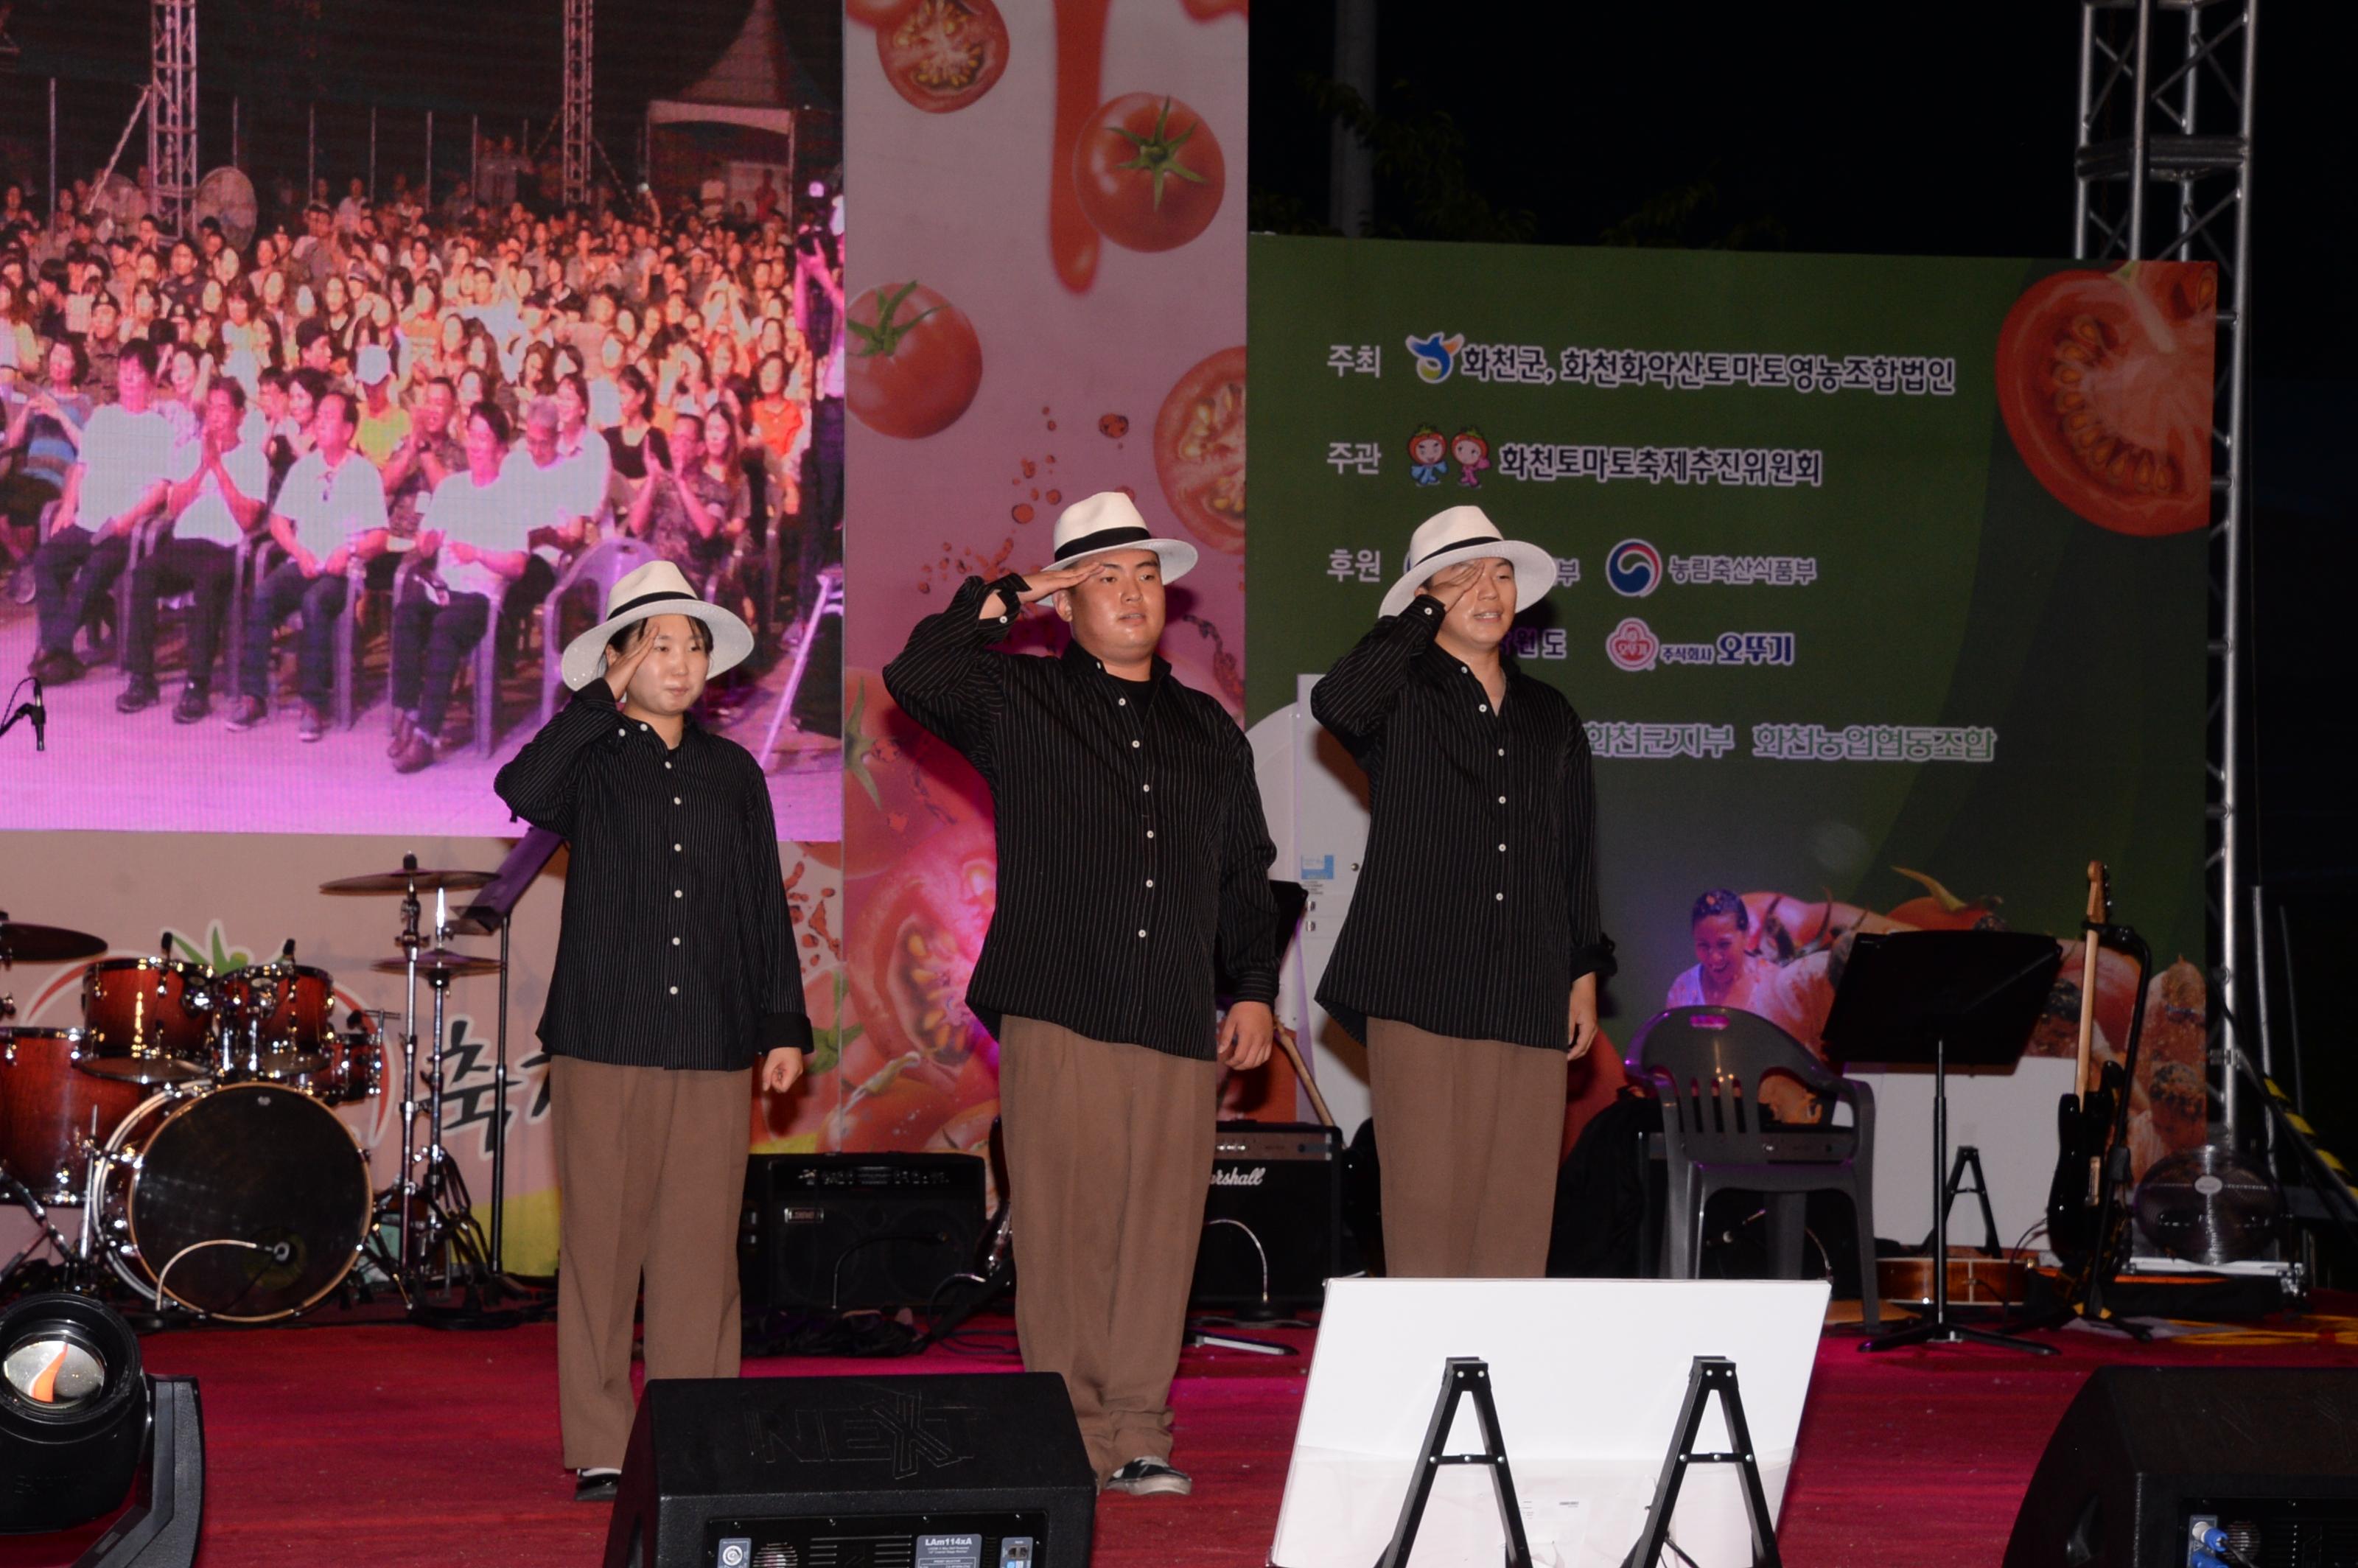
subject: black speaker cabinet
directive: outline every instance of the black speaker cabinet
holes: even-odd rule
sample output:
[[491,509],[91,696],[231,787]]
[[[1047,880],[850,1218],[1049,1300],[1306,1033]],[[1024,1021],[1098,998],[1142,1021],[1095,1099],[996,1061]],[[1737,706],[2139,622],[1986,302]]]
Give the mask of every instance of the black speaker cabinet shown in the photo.
[[749,1164],[739,1248],[741,1291],[748,1314],[773,1310],[827,1312],[856,1308],[924,1308],[949,1276],[973,1268],[984,1218],[983,1160],[959,1153],[756,1155]]
[[2351,1568],[2358,1563],[2358,1368],[2099,1368],[2065,1411],[2032,1477],[2004,1556],[2004,1568],[2184,1568],[2195,1532],[2212,1526],[2225,1530],[2241,1556],[2262,1568]]
[[1314,1306],[1323,1300],[1325,1281],[1339,1271],[1341,1236],[1341,1141],[1337,1130],[1317,1125],[1240,1121],[1220,1122],[1190,1303],[1199,1308],[1228,1310],[1252,1307],[1262,1300],[1264,1260],[1271,1303],[1282,1307]]
[[981,1374],[650,1380],[635,1415],[606,1546],[604,1568],[1087,1568],[1091,1548],[1096,1482],[1061,1379],[1055,1374]]

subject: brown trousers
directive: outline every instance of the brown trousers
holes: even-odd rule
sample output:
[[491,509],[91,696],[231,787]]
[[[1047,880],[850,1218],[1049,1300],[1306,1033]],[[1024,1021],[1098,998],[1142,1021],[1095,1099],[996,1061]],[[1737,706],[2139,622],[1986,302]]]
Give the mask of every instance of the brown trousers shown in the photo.
[[752,1071],[684,1071],[600,1064],[559,1055],[550,1062],[550,1096],[561,1208],[558,1292],[558,1376],[565,1466],[621,1466],[633,1414],[632,1371],[633,1324],[644,1275],[644,1368],[649,1379],[735,1377],[740,1368],[740,1297],[735,1248],[748,1159]]
[[1099,1481],[1134,1458],[1168,1459],[1173,1445],[1169,1394],[1184,1338],[1184,1319],[1213,1163],[1217,1077],[1216,1063],[1181,1058],[1132,1044],[1096,1042],[1053,1023],[1009,1016],[1002,1030],[1000,1086],[1018,1282],[1014,1314],[1025,1368],[1062,1375]]
[[1372,1017],[1367,1025],[1372,1115],[1378,1139],[1386,1271],[1390,1277],[1539,1278],[1545,1272],[1566,1098],[1567,1062],[1564,1053],[1504,1042],[1442,1036],[1400,1022]]

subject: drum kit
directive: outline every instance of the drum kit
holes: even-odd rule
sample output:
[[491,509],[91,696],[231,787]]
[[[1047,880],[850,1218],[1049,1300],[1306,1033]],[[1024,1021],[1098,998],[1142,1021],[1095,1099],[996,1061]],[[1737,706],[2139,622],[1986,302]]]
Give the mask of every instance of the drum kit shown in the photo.
[[[324,883],[326,895],[402,895],[401,954],[373,968],[408,978],[397,1047],[402,1146],[400,1175],[381,1192],[372,1181],[366,1153],[335,1108],[374,1100],[385,1092],[388,1011],[352,1009],[339,1030],[333,976],[297,961],[292,939],[274,959],[222,971],[180,957],[168,930],[156,957],[109,957],[106,941],[81,931],[12,923],[0,913],[0,966],[91,960],[81,976],[80,1028],[16,1027],[14,998],[0,997],[0,1199],[30,1216],[40,1234],[0,1271],[0,1295],[44,1243],[57,1254],[53,1282],[93,1295],[118,1284],[157,1312],[244,1323],[281,1320],[310,1310],[338,1292],[366,1300],[372,1277],[389,1281],[416,1313],[438,1292],[464,1291],[474,1303],[501,1283],[496,1235],[504,1116],[494,1119],[494,1238],[487,1243],[455,1161],[442,1143],[447,989],[460,978],[499,973],[505,1011],[504,962],[449,950],[449,937],[471,927],[449,916],[447,893],[489,885],[492,872],[422,869],[407,855],[401,870]],[[420,1073],[418,982],[431,989],[431,1032]],[[80,1208],[80,1235],[69,1239],[49,1211]],[[505,1105],[505,1049],[501,1050],[494,1104]],[[421,931],[425,893],[434,894],[435,922]]]

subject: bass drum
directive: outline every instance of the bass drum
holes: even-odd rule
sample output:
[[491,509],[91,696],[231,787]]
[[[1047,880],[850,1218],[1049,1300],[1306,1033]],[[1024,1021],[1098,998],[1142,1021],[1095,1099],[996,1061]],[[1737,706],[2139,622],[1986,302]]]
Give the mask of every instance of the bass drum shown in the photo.
[[198,1313],[233,1322],[264,1322],[302,1312],[332,1292],[356,1262],[369,1227],[373,1198],[364,1154],[333,1110],[300,1092],[271,1083],[157,1095],[135,1109],[107,1142],[101,1176],[101,1221],[111,1264],[126,1282],[152,1302],[165,1296]]

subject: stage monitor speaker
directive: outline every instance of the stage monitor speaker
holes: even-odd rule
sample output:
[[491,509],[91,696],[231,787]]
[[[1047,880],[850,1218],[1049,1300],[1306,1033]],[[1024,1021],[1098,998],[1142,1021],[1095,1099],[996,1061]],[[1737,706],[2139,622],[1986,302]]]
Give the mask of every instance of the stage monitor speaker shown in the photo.
[[1341,1141],[1337,1130],[1314,1123],[1295,1124],[1222,1121],[1217,1130],[1214,1165],[1190,1303],[1202,1309],[1236,1310],[1251,1308],[1262,1301],[1265,1270],[1269,1303],[1281,1308],[1314,1305],[1323,1299],[1326,1281],[1339,1271],[1341,1238]]
[[2358,1563],[2358,1368],[2165,1368],[2107,1366],[2094,1371],[2060,1422],[2031,1479],[2005,1553],[2003,1568],[2185,1568],[2204,1530],[2222,1529],[2234,1552],[2213,1557],[2277,1568],[2344,1568]]
[[649,1380],[633,1428],[605,1549],[604,1568],[1087,1568],[1091,1548],[1096,1480],[1061,1379],[1056,1374],[980,1374]]
[[777,1310],[825,1313],[853,1309],[925,1308],[950,1276],[973,1269],[984,1221],[984,1162],[973,1154],[888,1153],[754,1156],[749,1166],[739,1248],[741,1288],[748,1314]]

